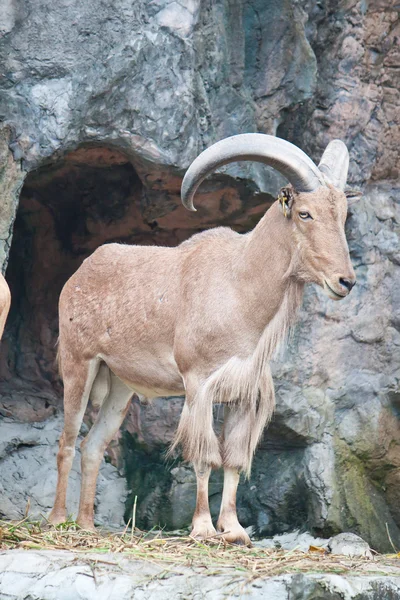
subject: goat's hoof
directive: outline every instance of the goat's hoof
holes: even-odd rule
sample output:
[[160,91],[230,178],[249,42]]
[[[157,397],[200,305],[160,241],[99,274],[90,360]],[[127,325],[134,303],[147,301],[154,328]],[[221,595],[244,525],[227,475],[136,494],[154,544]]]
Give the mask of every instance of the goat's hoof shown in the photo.
[[66,516],[65,512],[56,511],[52,510],[47,520],[49,524],[55,526],[65,522],[66,520]]
[[222,536],[225,541],[231,544],[235,545],[248,547],[252,547],[252,543],[249,537],[245,532],[245,534],[237,535],[232,535],[228,533]]
[[241,538],[237,538],[233,541],[229,543],[231,543],[240,546],[246,546],[250,544],[251,546],[251,541],[247,542],[243,539]]
[[193,524],[193,528],[190,536],[198,540],[205,540],[213,537],[217,535],[216,531],[212,524],[208,523],[199,523],[197,524]]
[[95,528],[93,520],[78,519],[77,522],[78,526],[83,530],[87,531],[96,532],[96,528]]
[[234,545],[249,547],[252,547],[252,543],[249,537],[246,533],[244,535],[242,534],[238,536],[236,535],[231,535],[228,531],[227,533],[222,535],[222,538],[227,542]]
[[218,522],[217,527],[218,532],[220,532],[221,536],[227,543],[242,546],[251,547],[252,545],[250,538],[242,526],[238,523],[232,523],[229,527],[229,523],[224,523]]

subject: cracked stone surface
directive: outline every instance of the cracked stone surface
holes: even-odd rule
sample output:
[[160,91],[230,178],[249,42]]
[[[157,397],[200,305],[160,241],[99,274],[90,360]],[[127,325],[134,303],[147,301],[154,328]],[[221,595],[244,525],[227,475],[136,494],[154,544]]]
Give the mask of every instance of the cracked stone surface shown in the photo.
[[[57,297],[64,281],[96,246],[107,241],[175,245],[196,231],[219,224],[230,224],[241,232],[253,227],[270,203],[282,181],[273,171],[252,165],[232,165],[206,183],[198,196],[199,213],[189,215],[179,204],[179,187],[185,168],[202,149],[218,139],[248,130],[276,134],[297,144],[317,161],[330,138],[341,137],[351,150],[349,185],[362,187],[364,198],[351,204],[346,230],[358,284],[345,302],[332,304],[317,288],[308,288],[299,322],[284,353],[273,363],[278,409],[255,457],[252,477],[239,488],[239,517],[261,535],[281,534],[300,527],[325,537],[348,529],[362,536],[374,549],[391,551],[386,525],[394,544],[400,548],[400,417],[399,144],[399,13],[395,0],[368,2],[346,0],[337,7],[328,1],[294,0],[264,0],[170,2],[166,0],[110,3],[69,0],[58,5],[47,0],[7,0],[0,6],[0,95],[0,258],[13,290],[13,305],[0,357],[0,411],[2,432],[14,420],[22,442],[6,446],[0,459],[0,513],[7,517],[25,512],[27,494],[21,493],[21,480],[29,476],[38,509],[45,510],[49,499],[36,485],[34,465],[54,464],[61,390],[54,366],[57,331]],[[194,476],[182,462],[165,463],[164,454],[178,421],[182,401],[176,398],[142,406],[134,401],[121,433],[109,448],[109,457],[120,470],[125,467],[130,496],[126,511],[130,515],[133,498],[138,495],[138,525],[148,527],[161,524],[173,529],[188,525],[194,504]],[[104,487],[119,516],[125,479],[113,470],[113,484]],[[211,507],[215,516],[221,495],[221,476],[217,472],[211,483]],[[114,517],[98,505],[97,517],[104,522]]]

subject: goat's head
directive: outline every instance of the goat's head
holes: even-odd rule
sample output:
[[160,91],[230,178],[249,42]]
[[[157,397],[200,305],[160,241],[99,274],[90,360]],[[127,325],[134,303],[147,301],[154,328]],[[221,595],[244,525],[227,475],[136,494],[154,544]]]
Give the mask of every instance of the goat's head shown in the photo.
[[355,283],[355,275],[350,260],[344,229],[347,213],[347,200],[344,190],[346,185],[349,157],[345,144],[339,140],[334,140],[328,145],[318,166],[301,150],[287,141],[264,134],[242,134],[227,138],[215,144],[203,152],[192,164],[186,174],[182,184],[182,203],[190,210],[194,210],[193,197],[198,187],[205,177],[217,168],[225,164],[242,160],[252,160],[264,163],[277,169],[288,179],[291,185],[282,190],[278,198],[282,212],[282,219],[290,219],[292,237],[291,242],[293,250],[291,268],[291,274],[304,281],[316,283],[321,286],[329,297],[337,301],[348,295]]

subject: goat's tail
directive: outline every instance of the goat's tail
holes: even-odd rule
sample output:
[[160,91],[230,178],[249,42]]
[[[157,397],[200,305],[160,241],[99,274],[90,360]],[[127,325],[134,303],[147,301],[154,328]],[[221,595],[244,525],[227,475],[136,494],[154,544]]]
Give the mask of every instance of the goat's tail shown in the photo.
[[168,456],[175,450],[178,445],[182,446],[184,458],[188,461],[197,464],[201,464],[209,465],[213,468],[219,468],[222,463],[218,439],[213,428],[213,395],[207,394],[208,390],[207,384],[199,387],[198,391],[194,398],[190,400],[186,399],[174,441],[168,452]]

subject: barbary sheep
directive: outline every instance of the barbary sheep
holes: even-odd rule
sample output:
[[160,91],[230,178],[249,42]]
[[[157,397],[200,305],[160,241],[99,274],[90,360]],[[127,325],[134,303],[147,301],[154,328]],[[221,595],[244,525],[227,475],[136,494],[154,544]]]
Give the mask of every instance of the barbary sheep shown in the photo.
[[[290,182],[253,230],[244,235],[223,226],[195,235],[175,248],[130,246],[113,243],[99,247],[66,283],[60,296],[59,311],[60,322],[59,359],[64,386],[65,427],[59,443],[57,492],[50,520],[56,524],[65,520],[67,481],[75,451],[75,444],[89,398],[100,407],[97,419],[82,444],[82,481],[78,523],[83,528],[94,528],[94,500],[97,475],[104,451],[122,423],[133,393],[147,397],[186,395],[185,401],[174,445],[181,444],[186,459],[193,463],[197,478],[197,503],[192,524],[192,536],[206,538],[215,534],[208,503],[208,481],[212,468],[224,468],[224,488],[217,528],[228,542],[250,544],[249,537],[238,521],[236,511],[236,493],[240,471],[249,474],[254,451],[274,408],[274,390],[269,361],[295,319],[305,283],[316,283],[332,300],[341,300],[349,294],[355,282],[344,230],[347,212],[345,189],[349,159],[347,147],[338,139],[328,145],[318,166],[301,150],[287,141],[263,134],[242,134],[222,140],[204,151],[188,169],[182,184],[182,202],[188,209],[193,210],[193,197],[198,186],[214,169],[231,162],[245,160],[258,161],[274,167]],[[213,403],[225,404],[224,428],[219,440],[213,429]]]

